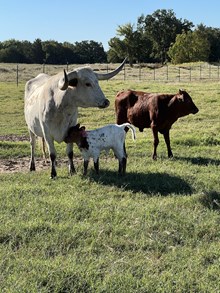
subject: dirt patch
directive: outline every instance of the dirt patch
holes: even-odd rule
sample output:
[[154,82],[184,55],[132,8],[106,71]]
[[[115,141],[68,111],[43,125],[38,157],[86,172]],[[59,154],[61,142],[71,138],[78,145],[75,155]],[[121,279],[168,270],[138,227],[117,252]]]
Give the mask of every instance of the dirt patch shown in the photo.
[[[28,157],[22,157],[24,158],[8,159],[0,159],[0,174],[5,173],[9,173],[20,172],[24,173],[25,172],[29,172],[29,168],[30,158]],[[48,170],[49,173],[50,171],[50,161],[48,160],[46,161],[42,158],[35,158],[35,161],[36,171],[44,170]],[[57,167],[59,167],[66,166],[68,169],[68,160],[66,159],[58,159],[57,162]],[[78,162],[74,161],[74,165],[77,166]]]
[[18,135],[11,134],[7,135],[0,135],[0,141],[10,141],[14,142],[23,141],[29,141],[29,137],[26,135]]
[[[0,159],[0,174],[2,173],[23,172],[29,172],[29,169],[30,157],[21,157],[23,158],[4,159]],[[14,142],[25,141],[29,141],[29,137],[26,135],[18,135],[11,134],[7,135],[0,135],[0,141],[9,141]],[[50,173],[50,161],[46,160],[42,157],[43,158],[35,158],[36,171],[37,170],[48,170]],[[59,159],[58,157],[58,161],[57,166],[67,166],[68,164],[68,160],[66,159]]]

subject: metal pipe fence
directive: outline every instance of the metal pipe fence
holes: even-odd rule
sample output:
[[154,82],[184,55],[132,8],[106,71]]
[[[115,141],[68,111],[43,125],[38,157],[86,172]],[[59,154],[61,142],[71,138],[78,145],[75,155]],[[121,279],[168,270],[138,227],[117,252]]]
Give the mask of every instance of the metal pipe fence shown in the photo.
[[[131,68],[127,63],[121,72],[112,79],[117,80],[147,81],[174,82],[184,82],[210,80],[220,80],[220,64],[215,65],[207,63],[198,63],[200,64],[184,65],[179,66],[171,65],[149,64],[136,64]],[[65,68],[68,72],[75,68],[80,67],[85,65],[67,64],[63,65],[33,64],[16,64],[0,63],[0,82],[16,82],[17,84],[25,82],[30,79],[41,73],[45,73],[52,75],[57,73]],[[94,71],[104,73],[115,69],[120,64],[92,64],[91,67]]]

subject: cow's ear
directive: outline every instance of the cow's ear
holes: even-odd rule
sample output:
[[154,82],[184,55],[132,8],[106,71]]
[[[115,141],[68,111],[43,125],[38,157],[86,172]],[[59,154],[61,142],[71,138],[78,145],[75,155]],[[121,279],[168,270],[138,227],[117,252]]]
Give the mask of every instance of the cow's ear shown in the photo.
[[80,129],[81,131],[85,131],[86,127],[84,126],[83,125]]
[[76,78],[72,79],[69,81],[69,86],[76,87],[78,83],[78,79]]
[[183,90],[181,89],[179,89],[179,94],[182,95],[183,94]]
[[80,128],[80,124],[78,122],[78,125],[77,123],[75,127],[78,129]]
[[178,94],[177,97],[178,101],[180,102],[184,102],[184,94]]

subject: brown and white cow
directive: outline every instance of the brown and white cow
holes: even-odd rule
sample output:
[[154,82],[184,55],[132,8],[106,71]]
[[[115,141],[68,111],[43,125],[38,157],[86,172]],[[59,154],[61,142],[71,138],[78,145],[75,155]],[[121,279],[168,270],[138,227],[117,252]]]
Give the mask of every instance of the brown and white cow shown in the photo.
[[156,160],[157,158],[157,147],[159,143],[158,132],[163,134],[166,144],[168,153],[168,157],[173,157],[173,155],[170,144],[170,137],[169,133],[172,125],[179,118],[191,114],[195,114],[199,111],[189,94],[185,91],[181,90],[176,94],[152,93],[148,93],[140,91],[129,90],[125,90],[118,93],[115,100],[116,123],[120,124],[128,122],[139,128],[139,131],[143,132],[144,128],[151,128],[154,139],[154,149],[152,158]]
[[[90,67],[85,67],[77,68],[70,72],[66,73],[65,71],[53,76],[50,76],[46,74],[40,74],[26,83],[25,90],[24,108],[25,118],[30,135],[31,151],[30,171],[35,171],[35,165],[34,155],[35,151],[35,136],[42,137],[45,141],[48,148],[51,161],[51,179],[57,176],[55,165],[56,153],[54,141],[61,143],[64,139],[69,128],[77,124],[78,111],[78,107],[92,107],[105,108],[109,106],[109,101],[103,93],[99,85],[98,80],[105,80],[113,77],[122,69],[126,59],[118,68],[111,72],[104,74],[94,72]],[[69,171],[72,175],[75,171],[73,163],[73,143],[68,143],[66,149],[69,160]]]

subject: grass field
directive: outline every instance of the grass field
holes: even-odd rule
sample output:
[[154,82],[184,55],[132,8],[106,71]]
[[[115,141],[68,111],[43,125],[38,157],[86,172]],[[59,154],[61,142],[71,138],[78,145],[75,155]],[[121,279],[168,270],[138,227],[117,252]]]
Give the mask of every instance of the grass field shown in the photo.
[[[118,90],[132,88],[146,91],[175,93],[180,88],[184,88],[190,93],[200,113],[179,119],[173,126],[171,133],[171,144],[174,155],[174,159],[167,159],[165,144],[161,135],[158,150],[158,160],[154,162],[151,158],[153,148],[151,131],[137,132],[137,141],[133,142],[129,131],[126,140],[128,159],[127,174],[123,177],[117,176],[117,162],[111,152],[108,158],[103,155],[100,160],[100,176],[96,176],[90,163],[88,175],[83,177],[79,151],[75,147],[77,174],[69,178],[66,165],[61,165],[57,167],[58,176],[57,180],[49,180],[50,167],[30,173],[25,169],[19,172],[0,174],[0,222],[0,292],[7,292],[153,292],[220,292],[220,151],[220,82],[169,83],[120,81],[114,80],[99,83],[112,104],[105,110],[95,109],[80,109],[79,122],[90,129],[114,122],[114,97]],[[13,134],[19,137],[27,137],[27,132],[23,112],[23,100],[24,84],[0,83],[0,122],[1,128],[0,159],[21,161],[30,154],[28,141],[7,141],[3,138]],[[58,160],[65,158],[65,144],[57,144]],[[42,156],[39,149],[37,155]]]

